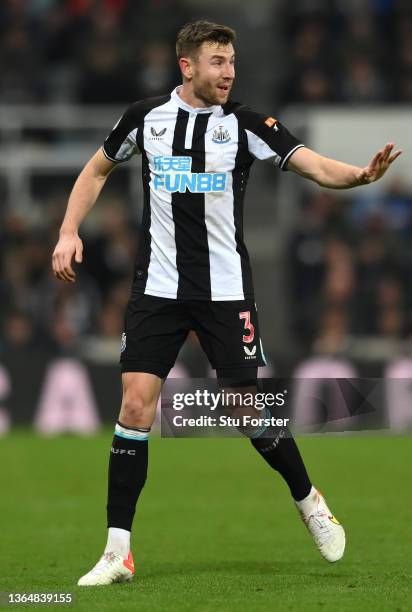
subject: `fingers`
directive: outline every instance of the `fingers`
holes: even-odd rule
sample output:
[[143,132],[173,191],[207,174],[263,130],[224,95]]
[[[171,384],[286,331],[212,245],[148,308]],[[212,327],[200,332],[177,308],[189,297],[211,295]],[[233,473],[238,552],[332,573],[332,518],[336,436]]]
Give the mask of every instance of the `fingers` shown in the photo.
[[375,169],[380,162],[383,151],[379,151],[374,157],[370,163],[369,166],[371,169]]
[[384,148],[375,155],[370,164],[369,167],[372,171],[378,171],[385,172],[391,163],[392,164],[402,152],[401,150],[396,151],[392,156],[394,145],[394,143],[388,143]]
[[76,275],[72,268],[71,263],[72,256],[70,252],[61,251],[57,246],[52,257],[52,267],[55,277],[61,280],[68,282],[74,282],[76,278]]
[[65,255],[64,257],[63,255],[63,266],[62,270],[65,280],[67,280],[70,282],[74,282],[76,278],[76,274],[72,268],[71,261],[72,257],[70,256]]
[[68,282],[74,282],[76,278],[76,275],[71,266],[71,257],[55,251],[54,255],[53,253],[52,264],[53,272],[56,278]]
[[373,168],[376,168],[379,164],[387,162],[389,158],[390,154],[393,149],[394,145],[393,143],[388,143],[386,146],[375,155],[370,164]]
[[365,168],[363,173],[360,178],[363,184],[373,182],[380,179],[386,172],[391,164],[401,155],[402,151],[398,150],[393,154],[394,143],[387,143],[384,148],[377,152],[368,166]]
[[398,150],[388,159],[388,163],[391,164],[402,154],[402,150]]
[[398,150],[392,155],[394,144],[392,143],[388,143],[382,151],[382,161],[387,163],[388,165],[392,163],[401,155],[402,151],[403,150]]
[[76,274],[73,269],[72,264],[73,255],[77,264],[82,262],[82,257],[83,245],[81,239],[77,236],[70,235],[61,237],[56,247],[52,257],[52,267],[55,277],[64,281],[73,283],[76,279]]
[[383,162],[387,162],[393,149],[394,145],[393,143],[388,143],[384,148],[382,151],[382,160]]

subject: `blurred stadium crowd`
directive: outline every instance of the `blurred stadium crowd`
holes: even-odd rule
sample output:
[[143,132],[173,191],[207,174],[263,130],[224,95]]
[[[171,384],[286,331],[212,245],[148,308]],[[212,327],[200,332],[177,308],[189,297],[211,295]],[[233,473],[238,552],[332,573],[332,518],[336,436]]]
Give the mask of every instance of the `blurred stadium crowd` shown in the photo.
[[[312,190],[302,198],[300,221],[291,236],[287,260],[289,284],[288,293],[292,337],[298,353],[343,351],[352,337],[384,337],[396,343],[412,333],[412,252],[408,236],[412,228],[412,195],[395,175],[380,196],[349,192],[344,200],[331,191]],[[132,100],[169,91],[179,79],[173,51],[174,38],[181,23],[209,13],[202,2],[195,10],[182,0],[151,0],[143,3],[126,0],[4,0],[0,6],[0,104],[72,102],[79,104],[127,105]],[[0,206],[0,355],[42,345],[59,354],[75,352],[79,339],[90,338],[118,343],[123,327],[123,312],[128,299],[139,228],[124,204],[108,191],[92,230],[84,231],[85,260],[75,285],[60,284],[51,276],[50,263],[68,192],[63,193],[61,202],[45,202],[41,222]],[[412,102],[412,8],[408,2],[389,0],[328,2],[320,0],[293,3],[280,1],[266,4],[266,19],[276,24],[277,48],[285,49],[276,71],[276,89],[268,103],[280,110],[292,103],[316,104],[321,103],[375,104]],[[243,17],[237,14],[233,26]]]
[[[183,0],[152,0],[144,2],[132,0],[2,0],[0,7],[0,103],[71,101],[87,104],[106,104],[121,103],[169,91],[178,75],[173,49],[177,29],[186,21],[197,18],[215,7],[215,2],[191,2]],[[263,18],[276,34],[276,46],[285,48],[280,62],[270,64],[281,77],[273,96],[278,106],[292,102],[319,103],[347,102],[351,103],[412,102],[412,8],[408,0],[309,0],[293,3],[282,0],[258,3],[248,12],[230,10],[234,3],[226,2],[233,26],[245,25],[253,13],[263,12]]]
[[412,251],[408,237],[412,228],[412,193],[406,189],[399,178],[394,178],[384,192],[378,196],[368,196],[366,191],[343,200],[330,191],[317,191],[303,198],[299,226],[292,237],[288,259],[291,264],[291,298],[292,318],[296,342],[316,352],[333,354],[346,351],[352,337],[378,337],[385,341],[388,352],[382,357],[392,357],[399,349],[398,342],[412,333]]

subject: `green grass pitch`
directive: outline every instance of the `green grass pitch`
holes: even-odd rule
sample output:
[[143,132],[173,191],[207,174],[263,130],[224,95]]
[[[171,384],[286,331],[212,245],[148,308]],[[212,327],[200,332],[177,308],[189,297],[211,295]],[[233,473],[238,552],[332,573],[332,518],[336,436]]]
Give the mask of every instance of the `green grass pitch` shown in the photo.
[[284,482],[260,458],[245,439],[151,439],[149,478],[137,512],[133,537],[136,574],[133,583],[94,588],[76,587],[77,579],[95,563],[105,543],[106,469],[111,433],[107,430],[95,437],[87,438],[64,436],[46,440],[26,431],[18,431],[0,441],[0,506],[1,510],[0,549],[0,591],[27,592],[75,592],[77,602],[71,606],[48,606],[48,609],[180,611],[263,611],[274,610],[319,611],[342,610],[405,611],[411,609],[412,559],[410,510],[412,506],[411,467],[411,437],[377,435],[301,437],[299,444],[314,483],[324,492],[334,513],[347,529],[347,554],[339,564],[329,564],[320,557],[294,508]]

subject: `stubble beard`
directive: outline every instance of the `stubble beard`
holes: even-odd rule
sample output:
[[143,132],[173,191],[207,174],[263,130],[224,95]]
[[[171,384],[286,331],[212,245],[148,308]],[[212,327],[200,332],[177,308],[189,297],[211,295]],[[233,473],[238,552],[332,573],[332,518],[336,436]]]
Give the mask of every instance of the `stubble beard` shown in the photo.
[[208,106],[218,105],[225,104],[228,98],[230,92],[230,88],[227,94],[224,99],[219,99],[214,91],[214,87],[208,83],[201,83],[194,91],[195,95],[200,99]]

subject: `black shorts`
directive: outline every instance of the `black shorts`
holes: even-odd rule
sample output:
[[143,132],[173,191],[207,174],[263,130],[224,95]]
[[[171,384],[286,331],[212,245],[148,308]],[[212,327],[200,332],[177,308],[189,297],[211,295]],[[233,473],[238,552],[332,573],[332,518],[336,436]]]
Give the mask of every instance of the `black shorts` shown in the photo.
[[246,373],[248,368],[250,373],[259,366],[266,365],[260,338],[256,306],[253,300],[225,301],[175,300],[142,294],[136,298],[132,298],[128,304],[125,317],[125,330],[122,337],[120,364],[122,372],[147,372],[165,379],[176,360],[179,351],[191,330],[196,333],[212,367],[217,370],[218,378],[230,378],[234,372]]

